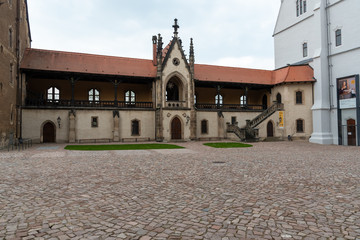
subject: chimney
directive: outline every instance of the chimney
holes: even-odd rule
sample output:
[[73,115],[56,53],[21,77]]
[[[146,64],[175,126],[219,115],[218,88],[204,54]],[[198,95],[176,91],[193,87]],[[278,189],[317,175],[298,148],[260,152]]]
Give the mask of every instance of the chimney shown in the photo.
[[156,66],[157,64],[157,37],[155,34],[152,38],[153,46],[153,65]]

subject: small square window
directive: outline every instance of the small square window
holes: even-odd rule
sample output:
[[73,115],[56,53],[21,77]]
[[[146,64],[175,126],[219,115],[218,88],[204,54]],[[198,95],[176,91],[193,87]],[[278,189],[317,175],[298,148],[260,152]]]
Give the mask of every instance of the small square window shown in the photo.
[[98,117],[91,117],[91,127],[98,127]]

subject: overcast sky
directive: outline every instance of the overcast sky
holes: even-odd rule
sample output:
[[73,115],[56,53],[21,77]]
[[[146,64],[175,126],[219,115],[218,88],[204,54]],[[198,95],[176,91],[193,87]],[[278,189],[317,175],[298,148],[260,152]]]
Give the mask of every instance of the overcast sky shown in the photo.
[[80,52],[115,56],[152,59],[152,36],[162,33],[165,47],[173,35],[173,28],[174,18],[178,18],[179,30],[179,36],[182,40],[185,52],[188,56],[190,38],[194,38],[195,58],[196,63],[229,66],[264,69],[274,69],[273,44],[272,35],[280,5],[280,0],[181,0],[177,1],[169,0],[30,0],[28,2],[33,48]]

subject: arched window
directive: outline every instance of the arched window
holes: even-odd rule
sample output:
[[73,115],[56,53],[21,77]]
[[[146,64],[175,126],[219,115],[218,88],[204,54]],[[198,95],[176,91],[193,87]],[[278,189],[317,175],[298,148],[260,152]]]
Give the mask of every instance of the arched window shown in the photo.
[[136,119],[134,120],[132,120],[131,123],[131,135],[134,136],[139,136],[140,134],[140,121]]
[[247,97],[244,95],[243,94],[240,98],[240,105],[242,106],[246,106],[247,104]]
[[135,104],[136,99],[136,95],[134,91],[129,90],[129,92],[128,90],[125,94],[125,102],[128,104]]
[[202,120],[201,123],[201,134],[208,134],[208,121],[206,120]]
[[167,84],[166,89],[166,101],[179,101],[179,88],[177,84],[173,81],[170,80]]
[[296,132],[301,133],[305,132],[304,131],[304,120],[300,119],[297,119],[296,122]]
[[276,96],[276,101],[277,103],[281,103],[282,102],[282,98],[280,93],[279,92]]
[[223,105],[223,96],[219,94],[218,93],[215,97],[215,104],[221,106]]
[[302,96],[302,92],[301,91],[297,91],[296,94],[296,104],[302,104],[303,103]]
[[9,29],[9,48],[12,49],[13,47],[13,31],[11,27]]
[[195,94],[194,97],[194,104],[198,103],[197,102],[197,94]]
[[49,87],[51,88],[47,89],[47,100],[51,102],[58,102],[59,98],[60,99],[59,95],[60,97],[60,92],[58,88],[54,87]]
[[99,91],[96,89],[90,89],[88,93],[88,98],[90,102],[98,102],[100,99]]

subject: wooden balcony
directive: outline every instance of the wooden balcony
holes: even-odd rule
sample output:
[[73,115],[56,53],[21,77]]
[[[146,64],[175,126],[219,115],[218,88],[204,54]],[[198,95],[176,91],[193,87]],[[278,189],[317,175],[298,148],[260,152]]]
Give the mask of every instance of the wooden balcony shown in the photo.
[[87,108],[114,108],[139,109],[153,109],[153,102],[131,102],[133,103],[122,101],[100,101],[78,100],[73,100],[75,101],[67,100],[61,100],[63,99],[58,100],[30,99],[26,99],[25,106],[30,107],[37,107],[42,108],[40,107],[48,108],[67,107],[72,108],[70,107]]
[[212,110],[214,111],[219,110],[238,111],[262,111],[264,110],[264,106],[262,105],[250,105],[230,104],[216,104],[200,103],[196,103],[195,106],[196,109],[201,110]]

